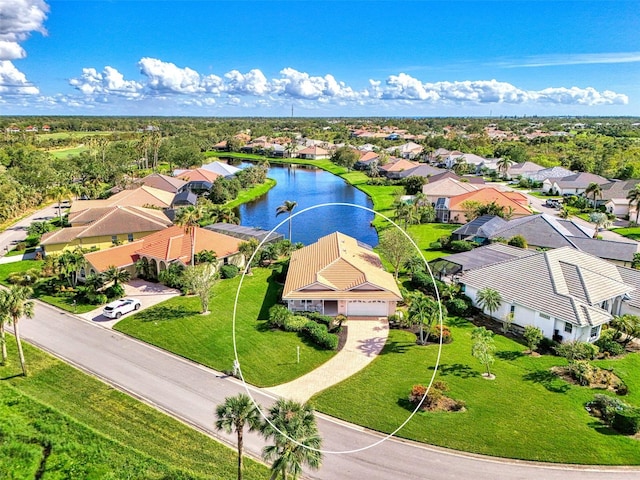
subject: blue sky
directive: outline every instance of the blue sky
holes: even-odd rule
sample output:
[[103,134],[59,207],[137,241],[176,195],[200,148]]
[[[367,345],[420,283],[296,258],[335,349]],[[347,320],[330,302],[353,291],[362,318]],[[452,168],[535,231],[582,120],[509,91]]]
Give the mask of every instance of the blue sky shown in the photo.
[[104,115],[290,116],[293,105],[295,116],[640,115],[640,8],[637,1],[418,1],[298,1],[80,0],[0,0],[0,114]]

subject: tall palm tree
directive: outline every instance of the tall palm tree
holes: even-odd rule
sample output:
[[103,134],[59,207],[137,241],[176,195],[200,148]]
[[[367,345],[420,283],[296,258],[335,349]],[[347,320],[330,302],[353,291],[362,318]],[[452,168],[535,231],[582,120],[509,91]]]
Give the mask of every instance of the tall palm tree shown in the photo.
[[498,169],[498,171],[503,175],[501,176],[506,177],[508,170],[515,162],[508,157],[502,157],[497,160],[496,165]]
[[215,423],[216,429],[224,431],[229,434],[235,431],[237,435],[238,465],[238,469],[237,476],[238,480],[242,480],[243,458],[243,437],[244,429],[248,424],[250,432],[261,428],[261,418],[258,409],[249,396],[245,394],[240,394],[236,396],[225,398],[224,403],[217,406],[216,411],[217,419]]
[[427,296],[420,292],[414,292],[410,298],[410,304],[408,309],[409,319],[415,324],[416,322],[419,326],[419,334],[420,344],[424,345],[426,343],[426,339],[424,336],[424,328],[425,324],[430,331],[432,325],[435,324],[439,316],[439,309],[438,302],[433,297]]
[[207,210],[210,217],[212,223],[221,223],[238,224],[240,223],[240,219],[235,213],[233,209],[220,205],[213,205]]
[[11,317],[9,316],[8,307],[7,297],[9,292],[6,290],[0,290],[0,344],[2,359],[2,365],[5,365],[7,360],[7,351],[6,344],[5,325],[11,321]]
[[62,202],[71,198],[72,193],[68,187],[63,185],[57,185],[52,187],[47,194],[47,197],[56,201],[58,210],[58,214],[60,221],[60,226],[62,226],[62,210],[61,206]]
[[632,207],[635,203],[636,211],[636,217],[635,222],[637,225],[640,213],[640,183],[628,192],[626,199],[627,198],[629,201],[629,206]]
[[287,213],[289,217],[289,240],[292,241],[292,227],[291,216],[294,209],[297,205],[297,202],[293,201],[286,200],[285,202],[276,209],[276,217],[283,213]]
[[197,206],[188,206],[181,209],[178,213],[175,221],[176,225],[182,226],[186,233],[190,235],[191,249],[191,266],[195,265],[195,243],[196,229],[199,225],[199,221],[203,218],[203,210]]
[[74,289],[77,284],[79,270],[85,265],[86,261],[81,248],[77,248],[72,251],[66,249],[57,259],[61,272],[70,284],[68,285]]
[[585,191],[585,195],[587,196],[592,195],[593,205],[594,210],[596,207],[596,201],[597,197],[602,197],[602,186],[594,182],[592,182],[586,187]]
[[320,451],[322,440],[319,434],[313,409],[307,404],[302,405],[295,401],[280,399],[270,408],[268,416],[269,422],[264,423],[261,431],[267,440],[273,440],[273,445],[267,445],[262,452],[263,458],[267,461],[273,462],[271,468],[272,474],[269,480],[275,480],[279,474],[286,480],[290,475],[293,480],[297,479],[305,464],[313,469],[317,469],[321,466],[322,455]]
[[499,309],[502,303],[502,298],[499,292],[491,288],[487,287],[477,293],[476,300],[481,309],[488,312],[490,317],[494,315],[492,314]]
[[247,264],[246,269],[246,273],[251,276],[251,265],[250,261],[252,257],[256,251],[259,245],[258,239],[252,238],[247,241],[240,243],[238,247],[239,251],[244,257]]
[[21,341],[19,326],[20,319],[24,317],[33,318],[34,312],[34,302],[29,299],[34,291],[29,287],[17,286],[12,286],[3,299],[4,307],[0,310],[5,311],[13,324],[15,337],[23,376],[27,376],[27,371]]

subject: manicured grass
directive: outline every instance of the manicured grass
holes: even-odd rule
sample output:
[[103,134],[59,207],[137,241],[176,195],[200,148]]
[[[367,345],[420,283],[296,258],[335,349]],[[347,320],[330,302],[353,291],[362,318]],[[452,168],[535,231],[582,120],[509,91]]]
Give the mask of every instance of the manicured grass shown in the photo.
[[88,147],[82,146],[77,146],[79,147],[74,147],[54,150],[50,150],[49,153],[53,156],[57,158],[66,158],[70,156],[74,156],[78,155],[83,152],[88,150]]
[[35,260],[20,260],[22,261],[0,264],[0,284],[5,286],[9,286],[7,279],[11,273],[16,272],[25,272],[31,269],[36,269],[40,271],[43,262]]
[[638,241],[640,241],[640,227],[628,227],[624,228],[616,228],[614,231],[619,234],[628,238]]
[[[0,468],[2,478],[13,479],[34,478],[185,479],[213,479],[225,480],[236,477],[236,452],[170,417],[122,393],[27,344],[23,345],[30,373],[26,378],[17,375],[20,371],[12,336],[9,341],[9,365],[0,367]],[[267,478],[267,467],[249,459],[245,459],[245,476],[250,479]]]
[[[402,437],[455,449],[503,457],[552,462],[592,464],[640,464],[640,450],[638,441],[615,433],[587,413],[583,406],[599,391],[568,384],[548,372],[551,366],[564,364],[565,360],[550,356],[532,357],[522,354],[526,347],[502,336],[496,336],[496,362],[491,370],[497,375],[494,381],[485,380],[480,375],[484,369],[471,355],[470,323],[456,319],[449,323],[455,341],[443,346],[441,363],[436,378],[445,381],[450,387],[449,396],[466,403],[467,412],[447,413],[418,413],[397,435]],[[315,396],[312,400],[319,411],[383,432],[392,432],[408,417],[407,398],[413,384],[428,384],[436,360],[437,344],[424,347],[415,344],[415,335],[404,331],[392,330],[383,352],[369,367],[342,383]],[[625,380],[632,392],[625,400],[640,406],[640,355],[632,354],[621,360],[610,360],[602,363],[613,367],[615,372]]]
[[437,223],[430,223],[432,224],[412,225],[408,227],[408,232],[412,237],[420,248],[427,261],[449,254],[441,250],[434,250],[430,248],[430,244],[439,240],[440,237],[450,235],[452,231],[460,227],[460,225]]
[[267,178],[265,182],[259,185],[257,185],[249,189],[240,191],[236,199],[225,204],[225,207],[233,208],[245,203],[252,201],[264,195],[271,189],[276,186],[276,181],[272,179]]
[[[239,276],[233,279],[221,281],[214,287],[209,308],[212,313],[205,315],[199,315],[199,300],[194,297],[176,297],[121,321],[115,326],[117,330],[221,371],[228,371],[232,369],[234,358],[232,335],[233,330],[232,315],[237,288],[240,280]],[[239,358],[246,381],[259,386],[269,386],[284,383],[313,370],[333,356],[336,352],[317,349],[300,338],[297,334],[268,329],[265,322],[268,317],[268,310],[279,298],[281,286],[272,279],[272,270],[255,268],[252,276],[245,276],[237,309],[236,326],[236,338]],[[300,346],[300,363],[296,363],[296,349]]]

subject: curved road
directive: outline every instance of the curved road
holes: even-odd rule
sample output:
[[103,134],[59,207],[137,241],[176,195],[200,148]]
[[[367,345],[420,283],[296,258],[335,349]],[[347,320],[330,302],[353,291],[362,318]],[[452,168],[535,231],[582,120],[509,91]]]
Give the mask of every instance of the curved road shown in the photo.
[[[212,429],[214,407],[227,397],[243,391],[244,387],[235,379],[225,377],[221,374],[44,304],[37,302],[33,319],[22,322],[22,334],[27,341],[176,417],[234,446],[234,437],[219,434]],[[366,450],[351,454],[325,454],[322,468],[316,472],[305,472],[308,478],[330,480],[340,479],[395,480],[473,478],[477,480],[546,478],[586,480],[635,479],[640,478],[640,469],[575,467],[508,461],[459,453],[443,449],[392,439]],[[382,437],[378,434],[319,415],[319,425],[324,441],[325,448],[337,451],[353,450],[372,444]],[[246,452],[257,458],[264,443],[255,433],[245,435]],[[253,388],[251,393],[260,405],[268,406],[274,399]],[[578,444],[576,448],[586,448]]]

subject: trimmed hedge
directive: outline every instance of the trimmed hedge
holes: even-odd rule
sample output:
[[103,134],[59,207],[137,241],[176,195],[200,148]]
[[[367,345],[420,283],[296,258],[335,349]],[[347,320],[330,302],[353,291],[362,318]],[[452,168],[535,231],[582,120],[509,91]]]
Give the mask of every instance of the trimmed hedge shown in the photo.
[[329,333],[327,327],[312,320],[309,320],[305,325],[302,331],[308,338],[322,348],[330,350],[336,350],[338,346],[338,339],[337,335]]
[[628,435],[634,435],[640,431],[640,409],[636,408],[627,408],[615,412],[612,423],[612,427],[619,432]]
[[239,272],[239,268],[236,265],[230,264],[226,265],[223,265],[220,269],[220,274],[222,279],[231,279],[237,276]]
[[307,317],[300,315],[291,315],[285,318],[283,327],[285,331],[294,332],[301,332],[309,321]]

